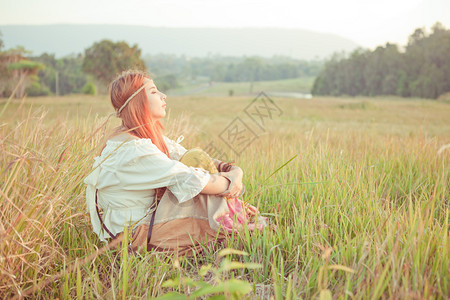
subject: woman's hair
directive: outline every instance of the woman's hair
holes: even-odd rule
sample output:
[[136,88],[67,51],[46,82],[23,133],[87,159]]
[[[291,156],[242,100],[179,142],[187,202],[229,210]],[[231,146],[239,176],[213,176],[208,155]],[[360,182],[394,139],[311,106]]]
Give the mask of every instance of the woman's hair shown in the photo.
[[[164,153],[169,156],[168,149],[164,141],[163,136],[164,127],[159,120],[154,120],[151,114],[150,105],[144,88],[130,100],[128,104],[124,107],[120,113],[120,117],[122,120],[122,125],[127,132],[139,138],[148,138]],[[150,79],[149,75],[145,72],[134,70],[122,72],[111,84],[110,87],[110,94],[111,102],[115,110],[118,111],[130,96],[134,94],[139,88],[143,86],[145,79]]]

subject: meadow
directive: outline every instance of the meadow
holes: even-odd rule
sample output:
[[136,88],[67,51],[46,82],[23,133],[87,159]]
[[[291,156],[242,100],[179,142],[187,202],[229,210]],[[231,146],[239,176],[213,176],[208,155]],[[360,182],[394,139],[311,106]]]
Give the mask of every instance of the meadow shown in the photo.
[[[106,249],[91,230],[89,216],[86,211],[84,178],[88,173],[105,137],[119,121],[113,118],[104,125],[111,108],[106,96],[72,96],[0,100],[0,185],[0,298],[32,298],[89,299],[144,298],[191,299],[215,295],[222,298],[279,299],[380,299],[415,299],[430,298],[445,299],[449,297],[449,233],[450,103],[419,99],[383,98],[321,98],[306,99],[272,98],[277,108],[271,115],[261,107],[266,117],[251,119],[247,112],[255,96],[215,97],[200,95],[168,97],[168,114],[164,122],[168,136],[173,139],[183,134],[185,148],[213,146],[223,151],[222,155],[243,168],[246,191],[242,199],[254,205],[278,227],[276,231],[266,230],[251,235],[246,229],[228,238],[223,247],[205,247],[204,253],[188,257],[170,256],[152,252],[141,255],[130,255],[125,251]],[[255,137],[242,144],[227,143],[222,139],[237,117]],[[263,118],[263,126],[256,125]]]
[[217,97],[224,96],[229,96],[230,92],[232,92],[234,96],[246,96],[250,97],[257,94],[258,91],[266,91],[267,93],[274,92],[284,92],[288,91],[292,93],[300,93],[309,94],[314,83],[315,77],[303,77],[287,79],[266,81],[244,82],[212,82],[207,78],[198,77],[194,82],[183,82],[181,87],[170,91],[170,94],[177,95],[195,94],[196,95]]

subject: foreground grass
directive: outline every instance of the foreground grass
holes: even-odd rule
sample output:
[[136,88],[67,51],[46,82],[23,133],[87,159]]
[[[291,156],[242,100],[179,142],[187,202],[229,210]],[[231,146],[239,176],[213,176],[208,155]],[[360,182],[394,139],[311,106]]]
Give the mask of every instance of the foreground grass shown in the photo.
[[[192,96],[168,99],[169,114],[166,120],[167,133],[172,139],[183,133],[185,147],[205,147],[211,142],[244,169],[247,192],[243,197],[269,216],[278,227],[276,232],[266,231],[251,235],[244,231],[229,239],[226,246],[248,252],[248,256],[232,255],[231,259],[262,265],[258,271],[242,269],[226,272],[220,280],[241,279],[251,284],[250,298],[309,298],[313,297],[354,298],[448,298],[449,174],[450,149],[442,147],[450,143],[450,105],[426,100],[374,99],[338,99],[328,98],[309,100],[273,99],[283,112],[266,121],[264,128],[258,128],[243,111],[252,98],[213,98]],[[10,104],[1,116],[0,193],[0,298],[20,296],[39,286],[32,294],[32,298],[147,298],[160,296],[172,290],[187,294],[195,290],[182,282],[184,277],[200,281],[202,267],[211,264],[212,268],[221,268],[216,248],[206,248],[204,254],[189,258],[167,257],[153,252],[142,256],[127,256],[126,252],[108,251],[102,254],[94,254],[102,245],[91,231],[85,206],[83,178],[88,174],[102,142],[103,122],[110,111],[106,97],[37,98]],[[259,137],[247,146],[238,156],[218,137],[235,117],[240,117]],[[215,272],[208,272],[203,279],[213,285],[217,284]],[[163,281],[179,278],[179,284],[163,288]],[[272,176],[271,174],[295,156],[295,158]],[[77,263],[93,253],[92,259]],[[118,121],[111,120],[108,129]]]

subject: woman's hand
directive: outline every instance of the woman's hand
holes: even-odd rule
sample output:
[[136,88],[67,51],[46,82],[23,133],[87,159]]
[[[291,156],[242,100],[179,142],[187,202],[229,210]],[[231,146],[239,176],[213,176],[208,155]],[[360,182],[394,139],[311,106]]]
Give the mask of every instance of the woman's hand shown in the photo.
[[231,170],[229,172],[225,172],[219,173],[223,176],[227,178],[230,182],[228,189],[222,193],[218,194],[218,196],[229,197],[233,198],[241,196],[243,192],[243,185],[242,181],[243,177],[243,173],[242,169],[236,166],[233,166]]

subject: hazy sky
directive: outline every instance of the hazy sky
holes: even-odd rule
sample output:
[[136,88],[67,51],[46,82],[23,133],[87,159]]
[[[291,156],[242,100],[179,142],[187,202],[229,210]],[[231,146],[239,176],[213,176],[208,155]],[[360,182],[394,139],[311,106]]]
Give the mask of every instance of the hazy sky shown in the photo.
[[365,47],[373,47],[384,44],[389,41],[403,45],[407,42],[407,38],[417,27],[429,27],[439,20],[446,28],[450,28],[450,0],[296,0],[226,0],[70,0],[0,0],[0,25],[17,24],[46,24],[65,23],[74,24],[78,23],[103,24],[125,24],[164,27],[263,27],[298,28],[337,34],[348,38]]

